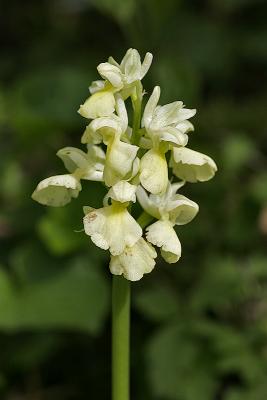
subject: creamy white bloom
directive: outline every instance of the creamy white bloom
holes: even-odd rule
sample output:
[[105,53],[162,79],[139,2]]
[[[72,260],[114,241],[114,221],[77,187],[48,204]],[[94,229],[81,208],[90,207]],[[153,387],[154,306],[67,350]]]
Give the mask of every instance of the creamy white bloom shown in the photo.
[[104,168],[104,178],[105,184],[109,187],[124,179],[129,179],[133,174],[133,170],[137,173],[135,160],[137,155],[138,146],[123,142],[121,139],[127,130],[128,126],[128,118],[125,104],[121,96],[116,95],[116,107],[117,115],[114,114],[108,117],[97,118],[90,123],[87,128],[82,137],[82,143],[99,143],[104,142],[107,146],[105,167]]
[[136,192],[138,200],[144,210],[149,214],[158,219],[169,220],[176,225],[183,225],[188,223],[195,217],[198,212],[199,208],[197,204],[191,200],[184,196],[176,193],[176,192],[185,182],[178,182],[180,183],[170,184],[169,182],[167,190],[163,195],[154,195],[152,194],[148,195],[146,191],[139,185]]
[[74,173],[76,170],[76,174],[79,174],[80,178],[83,179],[97,181],[102,181],[105,162],[105,154],[103,150],[99,147],[95,145],[88,145],[88,149],[87,153],[79,149],[72,147],[66,147],[62,149],[57,152],[57,156],[62,160],[66,168],[70,173]]
[[192,124],[187,120],[196,114],[196,109],[185,109],[182,101],[176,101],[172,103],[162,106],[157,105],[160,97],[160,87],[156,85],[146,105],[142,120],[142,125],[146,130],[148,136],[151,140],[154,147],[158,147],[161,142],[166,142],[176,146],[184,146],[187,144],[188,140],[187,132],[194,129]]
[[140,140],[140,145],[145,148],[152,148],[142,157],[140,168],[140,180],[144,188],[154,194],[161,194],[165,192],[168,182],[168,168],[165,156],[170,147],[177,146],[186,146],[188,139],[186,132],[193,130],[193,126],[187,119],[191,117],[195,114],[196,110],[191,110],[183,108],[183,103],[178,101],[162,106],[157,106],[160,95],[160,88],[156,86],[146,105],[142,120],[142,125],[145,129],[145,136]]
[[146,212],[159,220],[146,228],[146,237],[148,241],[156,246],[161,248],[162,257],[169,263],[174,263],[178,261],[181,256],[181,245],[174,229],[174,225],[183,225],[190,222],[196,215],[198,211],[198,205],[194,202],[182,195],[176,193],[178,189],[184,185],[184,181],[173,184],[168,183],[167,191],[161,195],[148,194],[139,184],[136,191],[138,201]]
[[146,53],[143,63],[141,63],[140,55],[136,49],[129,49],[119,65],[111,56],[107,62],[98,65],[97,69],[99,73],[104,80],[93,81],[89,88],[91,95],[80,107],[78,111],[83,117],[91,119],[108,116],[114,112],[115,108],[115,99],[114,94],[119,91],[124,99],[125,99],[131,95],[136,81],[140,81],[146,74],[151,64],[153,57],[151,53]]
[[131,85],[135,82],[143,79],[151,65],[153,57],[151,53],[146,53],[143,63],[141,63],[141,59],[139,54],[136,49],[128,49],[125,55],[120,64],[115,61],[111,56],[108,61],[109,62],[102,63],[97,67],[99,74],[105,79],[114,87],[120,90],[127,87]]
[[119,275],[123,275],[127,279],[131,281],[137,281],[141,279],[143,275],[152,271],[155,265],[155,258],[158,256],[154,248],[141,237],[132,247],[125,247],[124,251],[119,255],[115,256],[111,256],[110,265],[110,270],[112,274]]
[[146,232],[146,237],[148,241],[156,246],[161,248],[161,254],[164,259],[169,263],[176,263],[181,256],[181,244],[179,240],[173,227],[173,223],[167,220],[159,220],[151,225],[146,229],[147,233]]
[[49,206],[53,206],[57,207],[66,205],[70,202],[72,198],[77,198],[79,193],[82,188],[79,179],[75,175],[67,174],[49,177],[43,180],[38,184],[35,190],[32,195],[33,199],[41,204]]
[[187,148],[173,148],[173,152],[172,157],[170,161],[170,165],[173,169],[173,173],[178,177],[186,181],[191,182],[195,182],[199,181],[201,182],[210,180],[215,174],[217,170],[217,167],[215,163],[210,157],[206,155],[192,150]]
[[128,203],[121,203],[113,200],[111,205],[98,209],[89,212],[83,219],[84,225],[85,233],[90,236],[92,241],[99,247],[106,250],[109,249],[112,255],[120,255],[127,246],[131,247],[142,237],[142,229],[132,216],[131,216],[127,210]]

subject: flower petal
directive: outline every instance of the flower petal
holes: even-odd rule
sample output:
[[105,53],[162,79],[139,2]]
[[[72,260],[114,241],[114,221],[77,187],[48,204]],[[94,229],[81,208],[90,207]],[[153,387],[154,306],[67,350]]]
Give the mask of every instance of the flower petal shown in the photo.
[[156,107],[160,97],[160,87],[158,86],[156,86],[153,91],[145,107],[142,120],[142,126],[147,128],[150,124],[152,120],[154,111],[155,111]]
[[145,76],[149,69],[152,63],[153,57],[153,55],[149,52],[147,52],[144,58],[141,68],[141,74],[140,79],[143,79],[144,75]]
[[127,175],[127,174],[131,173],[133,167],[133,163],[136,156],[139,148],[137,146],[122,142],[116,136],[107,146],[106,158],[106,162],[104,172],[104,178],[106,186],[113,186],[119,181],[123,180]]
[[170,143],[174,145],[181,146],[186,146],[188,142],[188,135],[182,132],[178,129],[174,127],[170,126],[166,126],[168,127],[162,128],[158,131],[152,132],[155,134],[153,135],[158,134],[160,142],[161,141],[162,141]]
[[120,120],[121,129],[122,133],[125,133],[127,129],[128,125],[128,116],[126,108],[124,101],[119,93],[118,92],[115,96],[116,102],[116,111]]
[[146,236],[147,240],[151,243],[161,248],[161,253],[163,258],[169,263],[176,263],[181,256],[181,245],[171,222],[169,221],[160,221],[162,220],[156,222],[149,226],[146,230],[147,231]]
[[123,62],[123,71],[125,75],[125,79],[128,84],[130,84],[136,81],[137,80],[141,79],[141,63],[140,56],[137,50],[135,49],[129,49],[131,50],[126,53],[126,56]]
[[62,160],[66,169],[71,173],[72,173],[78,168],[82,169],[86,169],[87,168],[89,163],[87,154],[81,150],[77,148],[71,147],[66,147],[62,149],[61,149],[57,152],[57,156]]
[[140,180],[143,187],[151,193],[155,194],[159,194],[165,192],[168,184],[168,168],[164,152],[154,149],[151,149],[142,157],[140,167]]
[[98,65],[97,69],[99,73],[102,77],[110,82],[113,87],[117,88],[121,88],[123,84],[122,80],[122,76],[120,68],[108,62],[106,62]]
[[165,208],[165,212],[168,212],[170,221],[177,225],[183,225],[188,223],[195,217],[199,210],[198,204],[193,201],[182,195],[177,195],[173,196],[173,200],[168,202]]
[[43,180],[38,184],[35,190],[32,195],[33,199],[41,204],[45,205],[58,207],[63,206],[69,203],[72,198],[76,198],[81,190],[81,185],[78,179],[74,176],[67,174],[63,175],[59,175],[50,177]]
[[86,118],[92,119],[105,116],[109,116],[114,112],[115,108],[115,100],[114,96],[112,92],[103,90],[96,92],[86,100],[84,104],[79,107],[78,113]]
[[153,115],[153,119],[151,128],[153,129],[157,129],[173,124],[177,123],[180,110],[182,109],[183,103],[182,101],[177,101],[170,103],[163,106],[157,106],[155,110]]
[[91,94],[93,94],[102,90],[105,88],[105,81],[103,80],[95,80],[97,81],[93,81],[89,87],[89,90]]
[[206,181],[211,179],[215,174],[217,170],[217,167],[214,161],[208,156],[204,154],[194,151],[190,149],[180,147],[182,148],[173,148],[173,157],[171,161],[170,166],[172,166],[174,174],[178,177],[184,180],[189,182]]
[[106,250],[109,249],[112,255],[118,255],[122,253],[126,246],[132,247],[142,236],[142,230],[139,225],[129,213],[123,204],[115,202],[110,206],[104,207],[93,211],[86,215],[83,220],[84,222],[85,233],[90,236],[92,241],[99,247]]
[[157,205],[151,200],[151,196],[148,195],[141,185],[139,185],[136,190],[136,193],[138,201],[143,209],[149,214],[155,218],[159,219],[161,216],[158,209]]
[[122,132],[120,121],[118,117],[114,114],[107,117],[103,117],[97,118],[90,122],[90,123],[86,128],[81,140],[82,143],[97,144],[104,142],[105,144],[115,135],[121,136]]
[[136,186],[135,186],[131,184],[126,181],[120,181],[110,188],[108,192],[107,196],[117,201],[122,203],[127,202],[135,202],[136,200]]
[[158,256],[154,248],[142,238],[140,238],[133,247],[126,247],[123,253],[117,256],[111,256],[110,265],[110,270],[112,274],[119,275],[123,275],[127,279],[131,281],[137,281],[141,279],[143,275],[152,271],[155,265],[155,261],[154,259]]

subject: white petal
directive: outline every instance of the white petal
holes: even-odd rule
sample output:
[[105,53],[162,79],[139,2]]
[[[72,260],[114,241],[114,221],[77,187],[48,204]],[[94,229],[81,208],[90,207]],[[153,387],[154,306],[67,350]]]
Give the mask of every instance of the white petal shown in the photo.
[[181,122],[188,119],[192,117],[196,114],[196,109],[190,109],[182,108],[179,112],[178,116],[178,120]]
[[89,163],[87,154],[81,150],[73,147],[66,147],[62,149],[61,149],[57,152],[57,156],[62,160],[64,164],[66,169],[71,173],[72,173],[78,168],[82,169],[86,169],[87,168]]
[[92,119],[105,116],[109,116],[114,112],[115,108],[115,99],[113,93],[109,91],[98,91],[88,98],[83,105],[81,105],[78,111],[79,114],[86,118]]
[[149,242],[161,248],[161,253],[164,259],[169,263],[174,263],[178,261],[181,256],[181,245],[171,222],[169,221],[158,221],[146,228],[147,234],[146,232],[146,237]]
[[156,86],[153,91],[145,107],[142,120],[142,126],[148,127],[152,120],[153,114],[155,110],[160,97],[160,87],[158,86]]
[[93,94],[100,91],[104,89],[105,85],[105,81],[103,80],[95,80],[97,81],[93,81],[89,87],[89,90],[91,94]]
[[137,241],[135,245],[131,247],[126,247],[123,253],[117,256],[111,256],[110,266],[110,270],[112,274],[118,275],[122,275],[127,279],[131,281],[137,281],[141,279],[143,275],[152,271],[155,265],[155,260],[154,260],[157,256],[157,254],[153,247],[142,238]]
[[111,83],[111,85],[117,88],[121,88],[122,86],[122,75],[120,69],[120,68],[107,62],[98,65],[97,69],[100,75]]
[[208,156],[204,154],[194,151],[190,149],[180,147],[182,148],[173,148],[173,159],[171,162],[171,166],[173,167],[173,171],[176,176],[186,181],[193,182],[201,181],[206,181],[212,178],[217,170],[217,167],[214,161]]
[[116,135],[121,136],[122,132],[120,121],[118,117],[114,114],[106,117],[97,118],[90,122],[85,131],[81,139],[82,143],[93,143],[98,144],[102,142],[106,143],[112,138]]
[[107,196],[117,201],[122,203],[127,202],[135,202],[136,200],[136,186],[132,185],[129,183],[125,181],[121,181],[117,183],[116,183],[108,192]]
[[[135,181],[138,180],[138,184],[139,182],[139,178],[137,176],[138,172],[139,174],[140,166],[140,159],[137,157],[136,157],[133,162],[132,168],[132,172],[131,170],[129,177],[128,175],[126,176],[128,181],[132,180],[132,179],[136,178]],[[134,183],[135,185],[137,184],[135,183]]]
[[141,63],[140,56],[137,50],[135,49],[131,49],[131,51],[127,53],[127,57],[125,58],[123,66],[124,66],[124,71],[126,81],[128,84],[132,83],[141,78]]
[[175,101],[175,102],[167,104],[168,105],[160,106],[156,107],[155,111],[154,111],[151,129],[156,129],[176,123],[179,119],[178,118],[179,113],[183,105],[184,104],[180,101]]
[[32,195],[32,198],[41,204],[45,205],[58,207],[59,206],[63,206],[69,203],[72,198],[76,198],[81,190],[81,184],[77,178],[68,174],[63,175],[59,175],[50,177],[45,179],[38,184],[35,190]]
[[169,213],[169,218],[174,224],[179,225],[183,225],[188,223],[195,217],[199,210],[198,204],[193,201],[182,195],[176,195],[174,196],[172,201],[168,201],[168,202],[165,208],[165,211]]
[[94,145],[87,144],[87,154],[90,160],[91,160],[95,163],[103,164],[105,161],[105,153],[101,147]]
[[194,127],[192,123],[190,121],[186,120],[183,121],[178,123],[175,127],[177,129],[181,132],[183,133],[187,133],[191,131],[194,131]]
[[106,158],[106,162],[104,172],[104,179],[107,186],[112,186],[118,182],[122,180],[131,172],[133,167],[133,163],[139,148],[138,147],[121,141],[115,136],[114,140],[109,143],[107,147]]
[[151,199],[149,195],[147,193],[142,187],[140,184],[137,188],[136,193],[138,201],[143,209],[149,214],[158,219],[160,218],[160,214],[156,205]]
[[112,255],[118,255],[122,253],[126,246],[132,247],[142,236],[142,229],[121,203],[114,202],[111,206],[101,208],[93,211],[86,215],[83,220],[84,222],[85,233],[90,236],[93,242],[99,247],[106,250],[109,249]]
[[108,62],[113,65],[118,67],[119,69],[120,67],[120,66],[118,62],[111,56],[108,58]]
[[163,128],[159,131],[154,132],[154,134],[159,136],[159,140],[162,141],[168,142],[175,145],[182,146],[186,146],[188,142],[188,136],[175,127],[169,126],[164,128]]
[[128,117],[127,112],[124,101],[119,93],[115,95],[116,103],[116,109],[118,116],[120,120],[121,127],[122,133],[126,132],[128,125]]
[[143,187],[151,193],[155,194],[159,194],[165,192],[168,184],[168,169],[165,154],[155,149],[151,149],[142,157],[140,167],[140,180]]
[[143,61],[141,68],[141,74],[140,79],[141,79],[145,76],[149,69],[151,65],[153,59],[153,55],[151,53],[147,52]]

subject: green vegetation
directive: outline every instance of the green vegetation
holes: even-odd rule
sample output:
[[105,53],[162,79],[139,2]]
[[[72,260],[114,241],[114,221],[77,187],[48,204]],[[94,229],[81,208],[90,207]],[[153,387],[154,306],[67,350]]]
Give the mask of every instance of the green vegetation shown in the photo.
[[64,208],[48,209],[32,201],[30,196],[38,182],[46,176],[64,172],[61,162],[55,155],[57,149],[67,145],[79,147],[80,134],[87,123],[75,112],[88,94],[86,87],[97,77],[95,66],[106,59],[108,53],[120,60],[129,47],[136,47],[141,54],[151,50],[155,59],[144,86],[150,90],[158,83],[162,88],[162,104],[181,98],[188,108],[197,107],[198,113],[193,119],[196,131],[191,134],[189,146],[210,155],[219,164],[216,179],[199,185],[187,184],[185,194],[200,204],[200,213],[190,225],[177,230],[183,249],[182,259],[175,265],[167,265],[159,261],[154,271],[139,282],[132,284],[132,400],[265,400],[267,392],[267,251],[267,141],[266,112],[267,96],[266,3],[260,0],[194,1],[160,0],[95,0],[27,1],[23,6],[19,0],[12,0],[1,6],[0,24],[1,44],[0,73],[0,201],[0,398],[6,400],[78,400],[110,398],[110,302],[111,276],[109,272],[107,254],[91,244],[89,239],[82,231],[82,205],[100,206],[104,191],[101,184],[86,185],[79,198]]

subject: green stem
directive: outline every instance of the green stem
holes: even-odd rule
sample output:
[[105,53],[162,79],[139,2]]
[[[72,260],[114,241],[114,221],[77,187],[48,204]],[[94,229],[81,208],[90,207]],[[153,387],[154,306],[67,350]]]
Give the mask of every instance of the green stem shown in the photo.
[[140,135],[141,112],[141,109],[143,93],[142,94],[143,89],[142,85],[140,81],[136,81],[136,89],[134,93],[131,98],[132,100],[132,104],[134,112],[133,119],[132,130],[132,141],[131,139],[132,144],[139,145]]
[[130,281],[120,276],[115,276],[114,274],[112,285],[112,400],[130,400],[129,389],[129,353],[130,331]]

